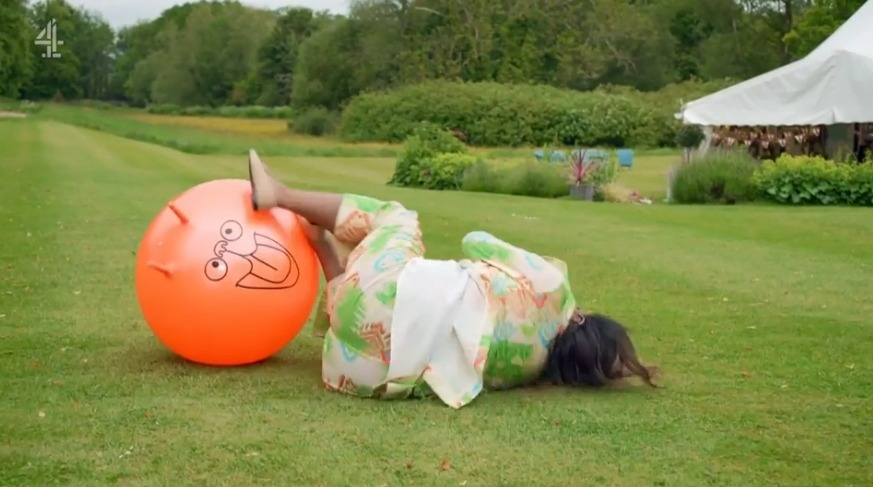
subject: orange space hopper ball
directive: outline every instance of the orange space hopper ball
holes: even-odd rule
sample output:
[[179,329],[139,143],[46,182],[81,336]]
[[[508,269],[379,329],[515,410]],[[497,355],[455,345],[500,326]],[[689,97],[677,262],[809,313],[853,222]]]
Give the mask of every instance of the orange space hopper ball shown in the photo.
[[190,361],[209,365],[226,366],[249,364],[268,358],[294,339],[306,322],[315,303],[318,291],[319,273],[317,258],[294,214],[280,209],[253,211],[250,183],[243,180],[217,180],[198,185],[181,194],[158,214],[146,231],[138,250],[135,274],[136,291],[144,318],[158,339],[173,352]]

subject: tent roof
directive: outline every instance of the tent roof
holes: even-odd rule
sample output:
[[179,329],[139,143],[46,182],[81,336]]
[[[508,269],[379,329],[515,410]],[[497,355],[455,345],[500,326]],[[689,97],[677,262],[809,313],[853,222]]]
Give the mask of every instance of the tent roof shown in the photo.
[[873,19],[873,2],[866,2],[833,33],[806,57],[811,58],[829,54],[835,51],[844,51],[851,52],[865,56],[873,59],[873,29],[869,28]]
[[873,97],[867,96],[873,87],[873,28],[873,2],[866,2],[858,11],[812,52],[804,58],[684,105],[677,117],[687,124],[716,125],[808,125],[865,122],[873,122]]

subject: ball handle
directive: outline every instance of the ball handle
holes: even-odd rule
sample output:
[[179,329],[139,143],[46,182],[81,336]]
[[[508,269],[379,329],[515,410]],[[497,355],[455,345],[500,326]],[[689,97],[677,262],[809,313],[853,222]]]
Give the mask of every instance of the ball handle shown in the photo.
[[175,203],[168,203],[168,207],[176,216],[180,221],[181,224],[188,224],[189,220],[188,216],[177,207]]
[[152,268],[162,273],[167,277],[172,277],[173,269],[171,265],[165,264],[160,263],[155,261],[148,261],[147,266]]

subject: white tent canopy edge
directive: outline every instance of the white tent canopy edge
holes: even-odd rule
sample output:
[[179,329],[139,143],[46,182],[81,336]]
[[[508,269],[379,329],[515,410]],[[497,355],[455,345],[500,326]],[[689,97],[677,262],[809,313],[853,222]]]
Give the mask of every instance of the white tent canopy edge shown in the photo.
[[866,2],[861,8],[816,49],[804,58],[684,105],[676,117],[685,123],[709,126],[726,125],[747,126],[826,125],[873,122],[873,31],[873,2]]

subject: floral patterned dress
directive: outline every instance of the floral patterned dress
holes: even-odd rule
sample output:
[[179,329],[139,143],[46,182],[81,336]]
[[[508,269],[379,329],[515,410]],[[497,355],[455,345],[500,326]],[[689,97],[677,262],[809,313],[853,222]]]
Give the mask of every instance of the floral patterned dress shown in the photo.
[[[406,263],[425,254],[417,214],[397,203],[347,193],[343,198],[334,231],[337,240],[355,247],[349,255],[345,273],[328,282],[324,304],[329,323],[323,346],[322,377],[327,388],[357,396],[390,399],[429,395],[427,384],[419,376],[388,379],[387,374],[391,358],[391,321],[397,290],[397,280]],[[470,403],[481,389],[505,389],[530,383],[539,377],[546,361],[549,342],[563,330],[576,308],[576,302],[569,284],[566,265],[560,260],[540,256],[509,244],[486,232],[476,231],[465,235],[461,247],[466,258],[458,262],[471,271],[488,300],[489,324],[479,341],[481,384],[457,397],[450,405],[458,408]]]

